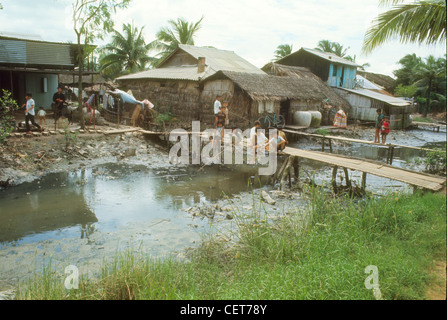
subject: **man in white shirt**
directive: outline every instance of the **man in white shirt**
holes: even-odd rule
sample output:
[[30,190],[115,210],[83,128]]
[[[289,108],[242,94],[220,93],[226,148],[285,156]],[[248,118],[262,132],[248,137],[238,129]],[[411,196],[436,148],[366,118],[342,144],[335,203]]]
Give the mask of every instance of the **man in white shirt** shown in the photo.
[[221,97],[219,94],[216,98],[215,102],[214,103],[214,114],[216,115],[220,112],[221,102]]
[[27,93],[25,97],[27,101],[22,107],[25,107],[25,118],[27,133],[31,133],[30,128],[29,122],[31,121],[31,123],[42,131],[42,127],[36,123],[34,119],[35,113],[35,103],[33,99],[32,100],[32,95],[31,93]]

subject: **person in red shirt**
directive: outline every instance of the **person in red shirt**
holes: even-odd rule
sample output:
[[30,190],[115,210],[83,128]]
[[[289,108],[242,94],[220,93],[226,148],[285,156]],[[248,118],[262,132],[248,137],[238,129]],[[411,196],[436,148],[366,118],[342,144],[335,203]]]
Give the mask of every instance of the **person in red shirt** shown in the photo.
[[390,123],[389,118],[390,117],[386,116],[383,121],[381,127],[382,144],[385,144],[387,135],[390,131]]

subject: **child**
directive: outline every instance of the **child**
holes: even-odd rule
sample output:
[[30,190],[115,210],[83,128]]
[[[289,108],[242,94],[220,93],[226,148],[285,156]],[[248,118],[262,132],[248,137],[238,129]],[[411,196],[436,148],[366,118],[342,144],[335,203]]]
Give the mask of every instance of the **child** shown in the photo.
[[385,116],[384,115],[382,112],[382,110],[380,108],[376,110],[377,113],[377,117],[375,127],[375,134],[374,143],[380,143],[380,133],[382,122]]
[[43,131],[43,128],[36,123],[34,119],[35,113],[35,103],[33,99],[32,98],[32,94],[30,93],[25,94],[26,102],[22,107],[25,107],[25,118],[27,133],[31,133],[29,121],[30,122],[41,131]]
[[387,115],[382,122],[381,131],[382,140],[382,144],[385,144],[387,135],[390,131],[390,125],[389,118]]
[[216,138],[216,134],[220,134],[223,140],[224,132],[224,131],[226,120],[226,114],[224,113],[224,109],[225,107],[221,105],[220,107],[220,111],[216,114],[215,121],[215,131],[214,135]]
[[39,118],[39,123],[41,127],[42,125],[42,121],[46,126],[46,113],[44,109],[42,108],[44,107],[40,107],[39,110],[38,114]]
[[225,125],[227,126],[229,125],[229,121],[228,112],[229,114],[228,105],[228,101],[224,101],[223,103],[224,111],[225,115],[226,113],[226,121]]

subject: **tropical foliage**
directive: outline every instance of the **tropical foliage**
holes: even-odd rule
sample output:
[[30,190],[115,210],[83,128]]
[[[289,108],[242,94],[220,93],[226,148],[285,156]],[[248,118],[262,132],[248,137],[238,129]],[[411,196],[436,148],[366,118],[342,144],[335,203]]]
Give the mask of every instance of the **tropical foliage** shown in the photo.
[[380,5],[392,5],[391,9],[379,15],[373,22],[372,26],[367,30],[364,41],[363,48],[363,53],[369,53],[384,43],[395,38],[399,38],[400,42],[405,43],[430,44],[444,43],[446,35],[445,31],[446,25],[446,4],[445,0],[433,0],[415,1],[412,3],[403,3],[403,0],[380,0]]
[[275,55],[273,61],[275,61],[279,60],[284,57],[292,53],[293,49],[293,45],[286,44],[282,44],[278,46],[274,53]]
[[157,32],[156,36],[157,40],[156,40],[150,44],[150,47],[159,51],[156,57],[160,62],[162,60],[175,50],[178,46],[180,44],[194,45],[194,39],[198,31],[200,30],[202,22],[204,18],[202,15],[202,18],[196,22],[189,22],[182,18],[178,18],[177,20],[168,20],[168,26],[162,28]]
[[[356,62],[356,55],[352,56],[348,55],[347,52],[348,51],[350,47],[345,48],[344,46],[337,42],[332,42],[328,40],[321,40],[318,42],[318,46],[314,49],[323,52],[332,53],[340,57],[353,62]],[[365,63],[361,65],[361,69],[365,70],[365,68],[370,66],[370,64],[369,63]]]
[[138,72],[146,69],[147,66],[155,60],[154,58],[147,56],[150,49],[150,44],[146,44],[142,33],[145,27],[139,29],[132,24],[123,24],[123,33],[121,33],[116,30],[113,31],[112,41],[103,48],[103,54],[100,59],[101,69],[104,76],[112,79],[119,75]]
[[15,125],[14,120],[13,112],[19,108],[19,107],[9,91],[2,89],[2,95],[0,95],[0,143],[4,142],[8,136],[13,130]]
[[408,54],[398,62],[403,67],[393,72],[396,77],[397,88],[395,93],[400,96],[413,97],[423,107],[422,111],[425,117],[429,111],[446,111],[446,81],[445,77],[446,73],[446,58],[435,58],[433,55],[423,59],[415,54]]

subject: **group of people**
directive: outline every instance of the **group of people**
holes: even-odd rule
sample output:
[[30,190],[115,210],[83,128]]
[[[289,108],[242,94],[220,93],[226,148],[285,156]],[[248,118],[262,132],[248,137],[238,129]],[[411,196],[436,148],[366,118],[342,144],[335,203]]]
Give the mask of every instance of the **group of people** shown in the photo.
[[[268,140],[265,135],[261,129],[261,123],[258,121],[256,121],[250,131],[249,146],[254,148],[255,150],[258,149],[263,148],[267,151],[271,151],[275,141],[276,141],[276,150],[283,150],[288,142],[284,133],[280,128],[270,128],[273,129],[277,129],[273,136]],[[216,137],[223,139],[224,135],[224,131],[225,127],[229,125],[229,121],[228,114],[229,114],[227,101],[221,102],[222,96],[218,95],[214,103],[215,125],[214,139],[216,140]]]
[[377,109],[376,111],[377,113],[377,117],[375,125],[375,137],[374,142],[376,143],[380,143],[380,135],[382,139],[382,144],[386,144],[386,138],[388,134],[390,131],[390,122],[389,117],[383,114],[381,109]]

